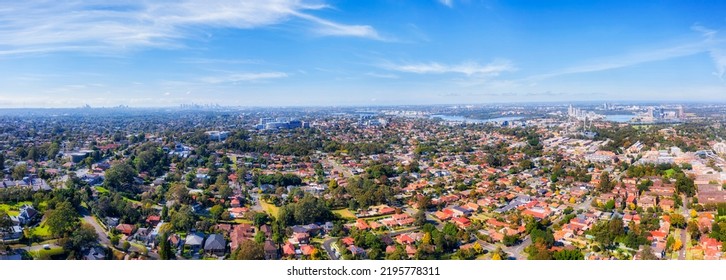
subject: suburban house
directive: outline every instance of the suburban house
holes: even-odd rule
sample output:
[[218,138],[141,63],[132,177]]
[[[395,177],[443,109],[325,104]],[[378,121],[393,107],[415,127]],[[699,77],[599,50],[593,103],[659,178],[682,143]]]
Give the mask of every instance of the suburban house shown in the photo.
[[31,225],[37,221],[39,216],[37,210],[36,210],[30,205],[27,205],[27,204],[20,207],[20,212],[18,216],[18,221],[21,227],[22,226]]
[[185,245],[188,245],[192,251],[197,251],[202,248],[204,238],[203,234],[199,233],[189,233],[186,238],[185,241]]
[[117,230],[121,233],[127,236],[131,236],[134,232],[135,230],[135,226],[130,224],[120,224],[116,226],[116,230]]
[[240,224],[235,226],[230,235],[231,244],[230,245],[232,251],[236,250],[243,241],[253,239],[256,233],[255,229],[252,225],[246,224]]
[[291,243],[287,243],[282,246],[282,249],[285,256],[294,256],[296,252],[295,251],[295,247]]
[[105,258],[105,252],[102,248],[98,247],[92,247],[92,248],[88,250],[88,252],[84,255],[84,259],[87,260],[104,260]]
[[23,237],[23,231],[21,227],[16,225],[12,226],[11,230],[8,232],[4,232],[0,231],[0,237],[2,237],[0,240],[5,241],[18,240]]
[[210,234],[207,238],[204,244],[204,250],[206,253],[213,254],[219,256],[224,256],[226,249],[226,241],[223,235],[219,234]]
[[265,241],[263,249],[264,249],[264,255],[266,260],[273,260],[278,259],[280,258],[279,253],[278,247],[272,241],[268,240],[266,241]]

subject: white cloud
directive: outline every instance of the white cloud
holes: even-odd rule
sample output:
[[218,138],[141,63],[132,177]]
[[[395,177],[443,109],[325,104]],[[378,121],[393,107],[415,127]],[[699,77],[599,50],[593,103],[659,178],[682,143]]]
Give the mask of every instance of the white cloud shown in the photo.
[[288,74],[281,72],[261,72],[259,73],[234,73],[225,75],[217,76],[213,76],[201,78],[201,81],[208,83],[216,84],[220,83],[239,82],[246,81],[248,82],[265,80],[274,79],[284,78],[288,77]]
[[453,7],[453,0],[439,0],[437,1],[444,5],[448,7]]
[[397,79],[400,78],[396,75],[392,74],[388,74],[373,72],[369,72],[365,74],[365,75],[377,78],[390,79]]
[[723,39],[718,37],[718,31],[707,28],[697,24],[691,27],[693,30],[699,33],[704,37],[704,41],[707,46],[707,50],[714,63],[716,70],[713,74],[723,81],[726,74],[726,41]]
[[616,56],[600,58],[596,60],[576,66],[570,67],[549,73],[529,77],[527,80],[540,80],[563,75],[594,72],[623,68],[638,65],[644,63],[660,61],[703,53],[708,53],[711,57],[716,68],[714,74],[722,80],[726,74],[726,40],[717,36],[718,31],[706,28],[700,25],[694,25],[691,29],[699,33],[703,36],[703,40],[687,44],[683,44],[675,46],[630,53]]
[[703,51],[702,43],[695,44],[683,45],[670,48],[659,49],[611,57],[601,58],[591,62],[576,66],[570,67],[549,73],[530,77],[531,80],[540,80],[563,75],[594,72],[623,68],[649,62],[659,61],[696,54]]
[[503,72],[511,72],[517,70],[511,62],[507,60],[497,60],[485,65],[481,65],[475,62],[466,62],[454,65],[443,64],[435,62],[404,64],[395,64],[388,62],[381,65],[380,66],[385,69],[395,71],[420,74],[439,74],[454,73],[463,74],[469,76],[475,75],[496,76]]
[[381,37],[373,27],[366,25],[349,25],[341,24],[330,21],[307,14],[301,13],[295,13],[295,15],[303,19],[309,20],[309,21],[318,25],[319,26],[312,31],[315,33],[324,36],[343,36],[367,38],[376,40],[391,41],[382,37]]
[[216,1],[188,0],[175,1],[171,0],[146,1],[142,0],[130,0],[115,4],[107,4],[103,1],[86,0],[82,1],[14,1],[3,3],[2,16],[0,23],[0,55],[55,52],[54,51],[109,52],[140,47],[160,47],[169,48],[182,47],[180,39],[194,37],[204,39],[202,29],[206,27],[221,28],[250,29],[270,26],[297,19],[308,23],[309,32],[322,36],[346,36],[382,40],[374,28],[367,25],[351,25],[330,21],[310,14],[310,12],[329,7],[321,3],[314,3],[307,0],[281,0],[247,1],[224,0]]

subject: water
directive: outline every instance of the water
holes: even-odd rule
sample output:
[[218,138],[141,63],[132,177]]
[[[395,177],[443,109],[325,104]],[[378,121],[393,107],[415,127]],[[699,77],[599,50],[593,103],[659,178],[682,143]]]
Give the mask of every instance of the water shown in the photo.
[[605,120],[613,122],[623,123],[628,122],[634,118],[635,116],[636,115],[626,114],[619,114],[617,115],[607,115],[605,116]]
[[524,117],[508,116],[510,117],[502,117],[487,119],[477,119],[469,118],[461,116],[445,115],[431,115],[431,118],[440,118],[445,121],[453,122],[472,123],[500,123],[506,121],[510,122],[515,120],[519,120]]

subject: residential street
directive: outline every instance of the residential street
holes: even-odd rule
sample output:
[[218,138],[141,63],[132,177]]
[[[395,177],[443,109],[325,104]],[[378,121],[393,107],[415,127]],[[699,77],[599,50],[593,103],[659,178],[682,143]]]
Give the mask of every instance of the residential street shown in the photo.
[[104,245],[108,247],[111,247],[111,243],[109,238],[107,234],[103,228],[96,220],[88,211],[86,208],[82,208],[81,214],[83,219],[85,223],[89,224],[94,227],[95,230],[99,237],[99,243]]
[[332,260],[338,260],[337,256],[336,256],[335,252],[332,247],[332,244],[338,240],[338,238],[331,237],[324,240],[322,244],[323,247],[326,251],[331,261]]
[[[680,236],[682,243],[682,247],[679,253],[679,260],[685,260],[686,258],[686,245],[688,240],[687,239],[687,231],[684,229],[679,232],[681,232],[681,236]],[[690,216],[689,210],[687,206],[687,198],[684,194],[682,198],[683,204],[683,211],[682,215],[688,220]]]

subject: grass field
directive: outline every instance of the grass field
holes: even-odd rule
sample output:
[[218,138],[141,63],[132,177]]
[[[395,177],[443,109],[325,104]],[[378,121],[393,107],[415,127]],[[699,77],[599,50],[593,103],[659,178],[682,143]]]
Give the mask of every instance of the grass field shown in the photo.
[[356,218],[355,216],[349,209],[345,208],[346,209],[333,210],[332,212],[339,215],[344,219],[349,220],[355,220]]
[[109,190],[103,187],[99,186],[97,186],[96,188],[95,186],[96,191],[100,194],[104,194],[109,193]]
[[123,200],[136,204],[140,204],[140,201],[134,200],[130,198],[123,196]]
[[4,210],[7,214],[11,216],[15,216],[19,215],[19,208],[24,205],[27,204],[33,205],[31,201],[21,201],[23,202],[18,202],[14,204],[0,204],[0,210]]
[[37,251],[32,251],[28,253],[35,259],[38,260],[50,260],[53,256],[65,254],[63,248],[52,248],[47,250],[46,249],[42,249]]
[[268,203],[264,201],[260,200],[260,203],[265,212],[266,212],[274,217],[276,217],[278,216],[279,208],[273,204]]
[[36,236],[42,239],[47,239],[51,237],[51,233],[49,232],[49,228],[48,226],[44,224],[41,224],[31,229],[32,233]]
[[8,215],[12,216],[16,216],[20,213],[16,210],[10,210],[13,209],[18,209],[6,204],[0,204],[0,210],[5,211]]
[[240,218],[236,218],[238,219],[234,219],[234,222],[237,224],[252,224],[253,222],[249,220]]

